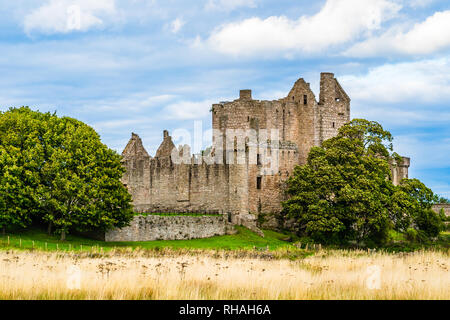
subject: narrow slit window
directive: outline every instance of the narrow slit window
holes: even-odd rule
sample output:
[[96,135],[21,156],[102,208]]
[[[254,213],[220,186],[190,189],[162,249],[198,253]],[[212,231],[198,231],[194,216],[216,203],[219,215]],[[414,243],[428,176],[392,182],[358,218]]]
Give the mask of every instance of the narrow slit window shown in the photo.
[[258,191],[259,190],[261,190],[262,182],[262,177],[257,177],[257,181],[256,182]]
[[307,103],[307,95],[304,95],[303,97],[303,101],[306,106]]
[[261,165],[261,155],[259,154],[257,154],[257,165]]
[[335,128],[335,122],[333,122],[332,125],[333,128]]

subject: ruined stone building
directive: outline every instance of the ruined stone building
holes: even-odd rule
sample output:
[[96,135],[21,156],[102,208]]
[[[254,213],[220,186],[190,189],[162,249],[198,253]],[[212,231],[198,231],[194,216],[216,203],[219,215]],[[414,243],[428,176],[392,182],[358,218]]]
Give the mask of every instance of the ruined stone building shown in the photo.
[[[228,214],[233,223],[243,223],[261,213],[275,213],[280,211],[283,198],[283,183],[292,173],[295,166],[305,164],[310,149],[314,146],[320,146],[323,141],[336,135],[340,127],[350,121],[350,99],[332,73],[322,73],[320,79],[320,92],[318,101],[309,84],[301,78],[296,82],[287,97],[272,101],[253,100],[251,90],[241,90],[239,99],[229,102],[221,102],[212,106],[212,126],[215,131],[210,157],[223,158],[224,161],[207,162],[189,154],[189,161],[180,164],[174,161],[174,154],[186,156],[185,151],[176,149],[168,132],[164,131],[163,141],[153,158],[145,149],[139,136],[134,133],[123,152],[123,163],[126,169],[123,182],[128,188],[133,198],[135,210],[139,212],[182,212],[221,213]],[[231,129],[260,131],[278,129],[278,139],[274,142],[269,135],[266,141],[259,138],[251,144],[248,138],[242,143],[236,143],[236,137],[231,148],[223,148],[224,152],[217,152],[229,139],[226,132]],[[403,163],[392,168],[393,178],[395,183],[408,175],[409,159],[405,158]],[[261,163],[262,156],[267,156],[277,163],[276,170],[268,170]],[[226,161],[231,153],[237,154],[241,150],[246,158],[245,163],[239,163],[237,156],[231,161]],[[249,147],[256,151],[256,161],[249,161]],[[265,144],[270,146],[264,150],[260,147]]]

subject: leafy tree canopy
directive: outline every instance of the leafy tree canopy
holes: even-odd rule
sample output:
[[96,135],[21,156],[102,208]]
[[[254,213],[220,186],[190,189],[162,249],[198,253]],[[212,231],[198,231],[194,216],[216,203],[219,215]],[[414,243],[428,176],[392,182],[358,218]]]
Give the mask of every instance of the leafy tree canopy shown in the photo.
[[4,227],[14,225],[26,226],[33,220],[44,221],[55,227],[63,239],[69,230],[87,231],[94,229],[106,229],[125,226],[132,219],[131,197],[120,181],[124,170],[120,163],[121,157],[102,143],[98,134],[89,126],[77,120],[66,117],[59,118],[54,114],[33,111],[27,107],[12,109],[0,115],[0,226]]
[[[430,190],[415,180],[403,183],[401,187],[395,187],[390,180],[391,176],[390,164],[400,163],[403,159],[393,152],[392,135],[376,122],[362,119],[356,119],[341,127],[337,136],[325,141],[321,147],[313,147],[309,154],[306,165],[296,167],[293,174],[287,181],[287,192],[289,199],[282,204],[287,215],[296,219],[299,227],[298,231],[321,242],[336,242],[358,241],[381,243],[387,239],[389,229],[395,221],[398,228],[407,228],[417,220],[417,214],[413,215],[414,207],[418,213],[420,208],[429,213],[434,196]],[[416,223],[417,229],[425,226]],[[402,218],[406,214],[410,219]]]
[[450,204],[450,199],[445,198],[443,197],[439,197],[438,202],[438,203],[443,204]]

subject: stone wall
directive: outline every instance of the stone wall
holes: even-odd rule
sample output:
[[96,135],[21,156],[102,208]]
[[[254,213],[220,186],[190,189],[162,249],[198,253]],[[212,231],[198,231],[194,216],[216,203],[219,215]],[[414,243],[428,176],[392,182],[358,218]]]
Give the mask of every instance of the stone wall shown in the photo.
[[142,241],[165,240],[183,240],[199,238],[205,238],[234,233],[234,229],[232,225],[228,223],[226,217],[221,215],[215,216],[170,216],[148,215],[146,216],[137,216],[131,221],[130,226],[120,229],[116,229],[106,232],[104,240],[113,242],[120,241]]
[[[133,198],[133,205],[136,212],[178,213],[185,212],[208,213],[226,213],[230,211],[229,200],[229,190],[230,170],[229,166],[222,164],[213,164],[209,165],[203,162],[199,164],[174,164],[171,160],[170,154],[159,152],[159,156],[154,158],[149,157],[142,145],[142,141],[138,136],[133,134],[132,138],[124,151],[122,163],[126,169],[122,181],[127,187]],[[172,144],[170,136],[165,136],[162,146]]]
[[436,213],[440,213],[440,210],[443,209],[444,209],[446,216],[450,216],[450,204],[435,204],[437,205],[433,205],[433,209]]

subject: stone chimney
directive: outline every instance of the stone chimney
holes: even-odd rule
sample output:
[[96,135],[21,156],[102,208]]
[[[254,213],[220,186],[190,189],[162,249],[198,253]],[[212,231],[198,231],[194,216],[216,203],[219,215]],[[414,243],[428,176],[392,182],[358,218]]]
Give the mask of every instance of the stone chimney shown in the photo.
[[322,72],[320,76],[320,90],[319,103],[321,104],[332,103],[335,97],[336,93],[336,82],[333,73],[326,72]]
[[240,90],[240,100],[252,100],[252,91],[247,89],[243,90]]

